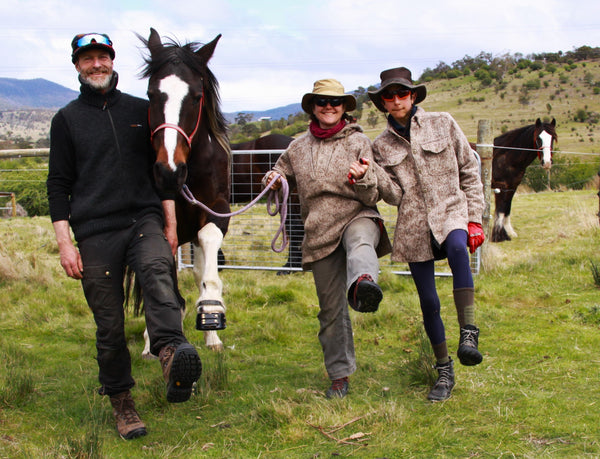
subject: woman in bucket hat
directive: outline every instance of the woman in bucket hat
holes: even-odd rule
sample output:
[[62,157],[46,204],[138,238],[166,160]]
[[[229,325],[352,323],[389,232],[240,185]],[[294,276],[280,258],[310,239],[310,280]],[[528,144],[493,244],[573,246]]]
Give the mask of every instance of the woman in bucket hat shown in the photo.
[[[318,318],[320,323],[319,339],[323,350],[325,367],[332,382],[326,394],[328,398],[346,396],[349,387],[348,378],[356,369],[354,342],[348,305],[360,312],[376,312],[383,294],[377,283],[379,267],[378,258],[391,252],[391,245],[376,206],[378,195],[376,177],[368,165],[373,160],[371,142],[362,132],[362,128],[352,121],[347,112],[354,110],[357,104],[354,96],[346,94],[340,82],[333,78],[315,81],[313,91],[302,97],[302,108],[311,118],[308,132],[292,142],[263,180],[266,186],[278,173],[298,190],[305,233],[302,248],[302,268],[312,270],[320,307]],[[354,162],[361,162],[364,169],[359,180],[348,172]],[[273,185],[276,189],[280,187],[280,179]]]
[[421,84],[414,84],[409,69],[402,67],[382,71],[380,89],[368,91],[370,99],[380,111],[388,113],[388,126],[374,141],[374,156],[376,161],[388,173],[380,181],[379,188],[385,201],[399,207],[393,244],[392,261],[407,262],[418,293],[426,332],[433,348],[439,377],[427,397],[435,401],[449,399],[454,383],[453,362],[448,353],[443,322],[440,315],[440,301],[435,287],[434,260],[447,258],[453,277],[453,293],[460,329],[460,338],[457,355],[462,365],[477,365],[483,360],[478,348],[479,329],[474,324],[474,287],[467,247],[472,253],[485,240],[481,224],[484,207],[483,187],[479,172],[479,165],[467,139],[454,119],[447,113],[426,111],[417,105],[426,98],[426,87]]

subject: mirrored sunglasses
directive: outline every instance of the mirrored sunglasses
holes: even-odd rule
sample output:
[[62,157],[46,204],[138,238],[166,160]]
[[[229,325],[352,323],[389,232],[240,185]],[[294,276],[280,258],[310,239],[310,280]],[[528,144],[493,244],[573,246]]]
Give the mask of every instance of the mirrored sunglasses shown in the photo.
[[396,96],[401,100],[405,99],[411,95],[411,90],[407,89],[396,89],[394,90],[390,89],[386,89],[381,93],[381,97],[384,101],[388,102],[392,102]]
[[314,100],[315,105],[319,106],[320,107],[325,107],[328,103],[332,107],[336,107],[340,105],[344,102],[344,98],[337,98],[319,97],[315,97]]
[[100,34],[86,34],[77,40],[77,48],[94,44],[100,44],[110,46],[112,47],[112,42],[107,36]]

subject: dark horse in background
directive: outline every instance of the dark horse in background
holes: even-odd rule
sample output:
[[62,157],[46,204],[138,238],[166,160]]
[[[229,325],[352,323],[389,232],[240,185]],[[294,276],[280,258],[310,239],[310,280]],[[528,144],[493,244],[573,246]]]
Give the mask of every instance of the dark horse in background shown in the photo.
[[510,223],[510,217],[512,200],[517,188],[524,176],[527,167],[538,157],[542,167],[548,171],[552,165],[552,155],[554,143],[558,138],[555,130],[556,122],[554,118],[550,123],[544,123],[538,118],[534,124],[512,130],[495,138],[493,151],[491,187],[495,194],[495,213],[491,239],[492,242],[500,242],[508,240],[517,235]]
[[216,331],[225,327],[225,307],[222,295],[222,283],[219,277],[217,257],[224,236],[228,230],[229,218],[215,217],[184,199],[180,192],[185,183],[194,197],[214,211],[223,214],[230,212],[230,149],[227,137],[226,121],[221,111],[217,80],[207,65],[213,54],[220,35],[204,46],[194,42],[182,45],[170,40],[164,45],[155,29],[150,29],[149,40],[139,37],[149,50],[142,76],[148,77],[149,123],[152,134],[152,144],[156,154],[154,172],[156,184],[162,190],[175,195],[178,240],[180,245],[191,241],[194,248],[194,277],[200,292],[196,305],[198,314],[196,328],[204,331],[205,343],[210,349],[221,350],[223,346]]
[[[262,178],[273,167],[280,155],[280,150],[285,150],[294,138],[280,134],[270,134],[247,142],[231,144],[232,153],[232,183],[231,204],[237,204],[249,202],[262,191]],[[286,220],[286,229],[288,236],[289,244],[288,259],[283,268],[301,268],[301,246],[304,230],[300,215],[300,206],[297,192],[290,190],[290,203]],[[277,274],[289,274],[290,270],[279,270]],[[236,153],[243,150],[257,150],[250,153]]]

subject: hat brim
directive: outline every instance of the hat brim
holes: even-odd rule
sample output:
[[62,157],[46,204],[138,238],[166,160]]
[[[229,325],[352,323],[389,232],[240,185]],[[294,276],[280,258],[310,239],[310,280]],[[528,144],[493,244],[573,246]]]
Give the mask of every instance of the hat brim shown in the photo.
[[312,101],[314,97],[330,97],[335,98],[344,97],[345,111],[349,112],[355,110],[356,106],[356,100],[353,95],[346,94],[342,95],[335,93],[319,92],[321,93],[308,93],[303,96],[301,104],[302,108],[306,113],[311,114],[313,113],[313,106]]
[[381,97],[381,93],[388,87],[394,85],[399,85],[407,88],[416,93],[416,98],[414,104],[417,104],[423,101],[426,97],[427,92],[424,84],[416,85],[412,85],[406,80],[402,78],[387,80],[379,89],[372,91],[368,91],[369,97],[374,104],[379,110],[383,112],[387,112],[383,104]]

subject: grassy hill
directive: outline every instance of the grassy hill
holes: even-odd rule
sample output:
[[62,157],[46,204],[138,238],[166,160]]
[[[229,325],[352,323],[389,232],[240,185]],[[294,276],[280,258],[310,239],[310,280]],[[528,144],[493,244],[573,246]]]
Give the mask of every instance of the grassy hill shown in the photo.
[[[594,92],[594,88],[600,85],[600,60],[596,59],[558,67],[556,72],[521,70],[516,73],[503,75],[502,90],[496,85],[485,87],[472,75],[446,80],[436,80],[426,83],[428,91],[427,99],[420,105],[428,111],[449,111],[459,123],[470,141],[476,141],[477,124],[480,119],[490,119],[498,135],[502,132],[532,123],[538,118],[557,118],[558,148],[565,152],[600,153],[600,94]],[[52,110],[0,110],[0,139],[20,137],[34,142],[47,137]],[[367,121],[368,112],[375,109],[370,102],[365,104],[360,122],[369,137],[375,138],[385,126],[385,117],[380,113],[376,127],[370,127]],[[582,111],[588,114],[594,122],[578,122]],[[269,110],[267,114],[277,120],[276,114],[286,106]],[[523,87],[534,87],[539,83],[539,89],[528,89],[524,95]],[[366,82],[365,88],[372,83]]]
[[[482,87],[481,83],[473,76],[464,76],[449,80],[436,80],[426,83],[428,94],[421,106],[428,111],[446,111],[451,113],[458,122],[470,141],[477,141],[477,124],[480,119],[488,119],[492,121],[496,135],[509,130],[533,123],[537,117],[557,120],[558,148],[565,152],[600,153],[600,124],[595,116],[596,123],[575,121],[579,110],[600,115],[600,94],[595,93],[590,81],[591,74],[594,83],[600,82],[600,60],[578,62],[573,66],[562,67],[555,73],[544,72],[523,70],[511,75],[505,75],[503,79],[503,90],[496,87]],[[369,112],[376,109],[370,103],[365,105],[360,122],[369,137],[373,138],[380,133],[386,124],[382,114],[376,127],[370,128],[366,120]],[[531,84],[535,80],[539,81],[540,89],[529,89],[523,99],[523,87]]]

